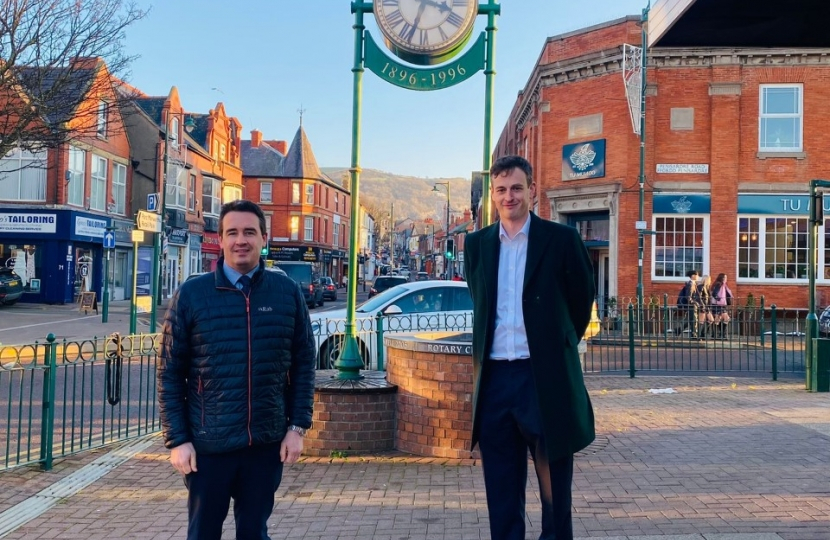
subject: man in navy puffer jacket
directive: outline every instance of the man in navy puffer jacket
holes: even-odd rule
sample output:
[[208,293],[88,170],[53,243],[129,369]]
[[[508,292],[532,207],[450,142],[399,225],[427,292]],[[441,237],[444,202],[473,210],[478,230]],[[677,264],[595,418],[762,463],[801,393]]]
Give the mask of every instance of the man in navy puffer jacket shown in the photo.
[[220,216],[219,233],[223,255],[214,272],[187,281],[175,292],[164,323],[162,347],[157,371],[159,404],[165,444],[171,451],[171,464],[184,476],[188,491],[188,540],[219,540],[232,497],[238,540],[267,540],[267,521],[273,509],[274,494],[280,483],[284,463],[294,463],[302,452],[304,431],[311,426],[315,369],[315,349],[309,316],[301,290],[292,280],[276,272],[266,271],[259,255],[266,242],[265,216],[255,203],[239,200],[223,205]]

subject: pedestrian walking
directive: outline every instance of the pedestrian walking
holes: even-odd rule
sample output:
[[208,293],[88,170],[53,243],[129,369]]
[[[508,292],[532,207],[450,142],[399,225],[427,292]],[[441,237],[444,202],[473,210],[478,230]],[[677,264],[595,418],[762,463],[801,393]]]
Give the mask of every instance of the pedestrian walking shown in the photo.
[[266,223],[262,210],[251,201],[239,200],[225,204],[220,212],[219,232],[222,255],[214,272],[188,280],[175,292],[165,319],[157,374],[159,406],[165,446],[171,450],[170,459],[174,469],[183,475],[188,491],[188,540],[219,540],[232,498],[238,540],[268,540],[267,521],[273,509],[275,492],[280,483],[284,464],[295,462],[302,452],[304,431],[311,426],[315,369],[315,349],[307,308],[300,290],[292,280],[279,273],[267,271],[259,253],[266,243]]
[[542,506],[542,539],[572,540],[572,501],[573,455],[595,440],[594,419],[591,403],[583,380],[577,346],[588,325],[595,294],[592,266],[586,249],[576,229],[542,219],[528,211],[537,192],[529,162],[520,156],[500,157],[492,166],[490,196],[499,214],[499,222],[469,235],[465,244],[465,273],[474,304],[473,352],[474,378],[472,446],[478,445],[481,453],[492,540],[525,540],[525,493],[529,449],[539,483]]

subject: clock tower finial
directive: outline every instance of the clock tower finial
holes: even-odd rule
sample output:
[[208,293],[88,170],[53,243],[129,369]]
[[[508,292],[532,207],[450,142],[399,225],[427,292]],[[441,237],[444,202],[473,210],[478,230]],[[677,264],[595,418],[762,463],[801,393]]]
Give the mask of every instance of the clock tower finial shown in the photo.
[[299,109],[297,109],[297,111],[299,114],[299,121],[300,127],[302,127],[303,115],[306,110],[302,106],[302,104],[301,104]]

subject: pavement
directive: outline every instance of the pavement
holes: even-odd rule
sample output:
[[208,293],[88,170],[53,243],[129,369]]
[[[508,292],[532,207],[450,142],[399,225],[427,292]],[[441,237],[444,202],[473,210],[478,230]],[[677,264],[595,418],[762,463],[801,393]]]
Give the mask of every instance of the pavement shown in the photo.
[[[830,394],[806,393],[802,380],[771,381],[747,377],[649,376],[590,375],[586,379],[596,412],[598,440],[575,459],[574,516],[575,537],[623,540],[830,540]],[[268,530],[273,539],[343,540],[461,540],[490,538],[481,466],[477,461],[423,458],[397,453],[306,459],[286,468]],[[172,469],[158,435],[128,444],[80,454],[59,461],[50,473],[31,467],[0,473],[0,539],[174,539],[186,537],[186,492],[181,478]],[[528,485],[528,538],[539,538],[540,509],[535,478]],[[223,538],[233,538],[232,520],[227,519]]]

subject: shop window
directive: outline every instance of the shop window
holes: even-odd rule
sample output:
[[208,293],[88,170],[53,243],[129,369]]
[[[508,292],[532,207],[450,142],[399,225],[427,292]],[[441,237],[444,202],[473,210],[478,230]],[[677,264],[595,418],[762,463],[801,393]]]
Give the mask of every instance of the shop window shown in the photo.
[[655,216],[654,221],[655,230],[654,243],[653,272],[653,278],[685,278],[688,271],[695,270],[702,273],[709,262],[705,259],[706,230],[708,223],[708,218],[702,217]]
[[42,285],[41,281],[42,269],[42,248],[35,244],[0,244],[0,266],[10,268],[19,276],[25,293],[40,293]]
[[15,201],[46,201],[46,150],[35,153],[20,149],[14,149],[0,161],[0,200]]
[[67,177],[68,185],[68,190],[67,203],[75,206],[84,207],[85,181],[85,151],[71,145],[69,150],[68,173]]
[[803,148],[802,141],[803,119],[803,88],[801,84],[791,85],[776,84],[772,85],[760,85],[759,139],[759,152],[801,152]]
[[807,249],[808,219],[789,217],[767,217],[763,218],[740,218],[738,226],[738,278],[749,279],[781,281],[807,279]]

